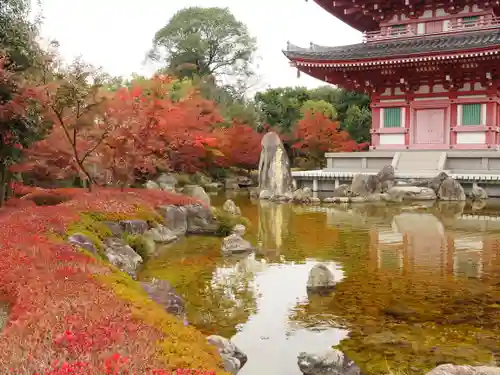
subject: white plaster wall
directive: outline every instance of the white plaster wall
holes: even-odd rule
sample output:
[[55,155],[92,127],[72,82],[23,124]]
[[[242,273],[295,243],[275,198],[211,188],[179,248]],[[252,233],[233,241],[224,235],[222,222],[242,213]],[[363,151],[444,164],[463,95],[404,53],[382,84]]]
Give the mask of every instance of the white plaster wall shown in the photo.
[[477,82],[474,85],[474,90],[484,90],[485,88],[481,83]]
[[457,144],[485,144],[486,142],[486,135],[484,131],[480,131],[482,132],[469,132],[457,133]]
[[417,93],[421,94],[430,93],[430,87],[427,85],[422,85],[416,93]]
[[380,145],[404,145],[405,143],[404,134],[380,134]]
[[386,88],[385,91],[380,95],[384,96],[388,96],[392,93],[391,92],[390,88]]
[[465,83],[463,87],[458,90],[459,91],[470,91],[471,89],[471,84],[469,83]]
[[440,93],[447,92],[447,91],[442,84],[436,84],[438,85],[434,85],[433,90],[436,93]]

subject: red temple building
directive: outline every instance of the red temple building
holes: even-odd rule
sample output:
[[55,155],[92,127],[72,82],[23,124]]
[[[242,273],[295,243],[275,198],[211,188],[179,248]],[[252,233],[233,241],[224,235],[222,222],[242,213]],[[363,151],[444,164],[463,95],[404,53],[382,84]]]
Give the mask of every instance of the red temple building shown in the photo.
[[[311,44],[310,48],[301,48],[290,45],[284,53],[295,68],[311,76],[350,90],[364,92],[370,95],[372,102],[372,150],[498,150],[500,142],[500,1],[478,0],[474,1],[464,0],[316,0],[314,1],[334,16],[363,33],[363,43],[338,47],[328,47]],[[500,169],[500,164],[494,168],[490,166],[487,170]]]

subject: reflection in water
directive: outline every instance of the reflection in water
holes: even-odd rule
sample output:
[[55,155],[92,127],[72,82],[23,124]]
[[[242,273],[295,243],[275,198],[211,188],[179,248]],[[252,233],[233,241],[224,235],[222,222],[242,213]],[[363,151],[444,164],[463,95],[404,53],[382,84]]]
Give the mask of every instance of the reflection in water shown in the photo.
[[289,235],[288,230],[290,227],[290,223],[292,212],[292,206],[288,204],[277,204],[266,201],[260,201],[258,205],[259,210],[258,223],[258,236],[259,246],[264,254],[271,251],[278,255],[280,254],[280,251],[283,244],[283,238]]
[[[299,351],[319,351],[338,344],[368,374],[389,373],[388,369],[407,374],[420,374],[440,363],[486,364],[500,354],[497,332],[500,328],[500,292],[495,277],[500,270],[500,210],[486,206],[480,211],[461,202],[433,205],[389,206],[378,204],[355,205],[303,206],[265,202],[251,202],[245,195],[232,197],[252,223],[248,230],[248,238],[258,243],[259,252],[255,255],[226,258],[220,256],[220,238],[189,237],[168,249],[165,255],[148,263],[140,277],[153,276],[168,279],[187,302],[190,321],[204,332],[231,337],[250,358],[240,374],[244,375],[271,374],[279,375],[300,374],[295,361]],[[334,296],[307,298],[306,285],[309,270],[319,261],[326,263],[340,281]],[[225,197],[215,197],[214,204],[221,205]],[[345,328],[350,330],[350,337],[346,338]]]
[[[339,342],[346,337],[347,331],[334,328],[324,328],[320,330],[309,330],[294,326],[288,319],[291,310],[297,302],[307,300],[306,285],[309,270],[313,267],[316,262],[310,261],[303,264],[272,265],[264,272],[260,272],[256,275],[255,284],[260,296],[257,301],[257,313],[251,316],[248,321],[240,327],[240,330],[232,340],[249,356],[249,361],[238,374],[245,375],[272,374],[301,375],[297,365],[297,355],[302,351],[321,351]],[[342,272],[336,264],[330,262],[326,265],[332,270],[337,280],[342,278]]]

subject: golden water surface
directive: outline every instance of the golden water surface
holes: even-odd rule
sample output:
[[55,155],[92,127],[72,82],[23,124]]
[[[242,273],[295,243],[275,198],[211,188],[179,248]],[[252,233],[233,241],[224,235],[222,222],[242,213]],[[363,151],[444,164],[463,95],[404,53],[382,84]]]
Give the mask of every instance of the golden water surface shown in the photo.
[[[335,346],[342,350],[368,374],[406,373],[419,375],[441,363],[470,364],[495,364],[500,358],[500,209],[493,199],[484,207],[462,203],[451,203],[427,206],[339,205],[305,206],[252,201],[245,195],[231,196],[251,223],[246,237],[258,246],[257,254],[225,258],[220,255],[221,238],[189,237],[164,249],[161,256],[147,264],[140,277],[157,277],[169,280],[186,301],[190,322],[207,334],[215,333],[232,338],[250,358],[239,375],[300,375],[295,359],[301,351],[316,352]],[[305,288],[309,269],[318,262],[325,262],[339,282],[335,294],[326,297],[308,296]],[[221,205],[226,197],[213,197],[213,205]]]

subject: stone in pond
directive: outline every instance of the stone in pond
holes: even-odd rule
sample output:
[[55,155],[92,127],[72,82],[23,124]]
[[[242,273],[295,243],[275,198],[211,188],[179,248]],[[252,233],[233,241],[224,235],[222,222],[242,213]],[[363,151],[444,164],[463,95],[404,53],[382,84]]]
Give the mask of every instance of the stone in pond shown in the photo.
[[151,281],[141,282],[142,287],[151,299],[160,305],[169,313],[185,321],[186,321],[185,303],[168,281],[154,278]]
[[326,265],[320,263],[315,265],[310,271],[307,283],[307,288],[308,292],[317,293],[328,292],[334,289],[336,284],[332,273]]
[[187,234],[215,234],[219,227],[219,225],[215,218],[211,208],[203,205],[198,205],[194,204],[185,206],[187,211]]
[[500,375],[500,367],[488,366],[474,366],[462,365],[444,364],[435,368],[425,375]]
[[445,201],[465,201],[466,199],[465,191],[459,182],[450,177],[449,177],[443,181],[439,188],[438,193],[438,199]]
[[105,250],[105,255],[109,262],[121,270],[127,273],[134,278],[136,277],[136,272],[139,267],[143,261],[142,257],[133,250],[133,248],[126,244],[122,239],[114,238],[108,238],[105,243],[107,247]]
[[207,337],[207,342],[211,345],[216,347],[223,361],[225,371],[229,372],[234,375],[244,366],[247,361],[247,355],[236,346],[232,341],[225,338],[221,336],[216,335],[212,335]]
[[241,215],[241,211],[239,207],[235,204],[235,202],[230,199],[226,200],[222,207],[222,210],[234,216],[239,216]]
[[359,375],[361,372],[359,367],[352,361],[346,357],[344,353],[336,349],[332,348],[320,353],[310,353],[302,352],[299,354],[297,362],[301,372],[305,375]]
[[242,224],[237,224],[233,227],[232,231],[232,234],[236,234],[243,237],[246,232],[246,227]]
[[244,239],[238,234],[234,233],[222,239],[223,241],[221,249],[222,253],[226,255],[237,254],[254,251],[255,249],[250,242]]
[[488,196],[485,190],[476,183],[473,183],[472,189],[470,195],[471,199],[476,200],[484,200],[488,199]]
[[90,238],[83,234],[79,233],[76,233],[68,237],[68,241],[72,244],[90,252],[96,254],[98,251],[96,247]]

